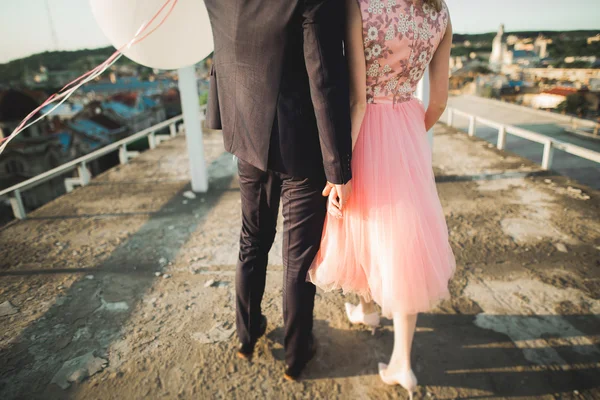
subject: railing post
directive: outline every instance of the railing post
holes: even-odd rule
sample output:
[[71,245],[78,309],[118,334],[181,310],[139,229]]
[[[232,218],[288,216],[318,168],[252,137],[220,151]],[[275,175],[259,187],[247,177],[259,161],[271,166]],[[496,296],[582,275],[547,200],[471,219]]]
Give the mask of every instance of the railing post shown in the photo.
[[469,116],[469,122],[468,135],[470,136],[474,136],[476,131],[476,117],[474,116]]
[[16,190],[13,192],[13,196],[10,197],[10,201],[15,218],[20,219],[22,220],[26,218],[26,213],[24,205],[22,199],[21,194],[19,190]]
[[554,149],[553,144],[551,140],[548,140],[544,145],[544,149],[542,163],[542,168],[545,170],[550,170],[552,166],[553,157]]
[[120,147],[119,152],[119,156],[120,164],[127,164],[128,162],[128,155],[126,145],[124,145]]
[[503,125],[502,125],[499,130],[498,137],[497,148],[500,150],[504,150],[506,145],[506,127]]
[[156,147],[155,132],[153,132],[149,134],[148,137],[149,148],[151,149],[155,149]]
[[66,192],[69,193],[71,193],[74,189],[74,181],[78,179],[75,178],[65,178],[64,183]]
[[170,135],[171,137],[175,137],[177,133],[177,130],[176,123],[173,123],[169,125]]
[[453,108],[448,108],[447,125],[452,128],[454,116],[454,112]]
[[85,186],[90,182],[91,178],[91,174],[87,167],[85,162],[82,162],[80,166],[78,168],[78,173],[81,186]]

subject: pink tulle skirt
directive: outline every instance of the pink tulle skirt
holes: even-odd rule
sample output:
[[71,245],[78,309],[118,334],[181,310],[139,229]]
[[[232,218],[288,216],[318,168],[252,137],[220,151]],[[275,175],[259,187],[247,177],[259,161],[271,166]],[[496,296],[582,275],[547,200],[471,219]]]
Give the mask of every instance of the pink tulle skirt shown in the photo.
[[343,212],[343,219],[327,216],[320,249],[309,272],[309,280],[324,290],[340,290],[358,294],[373,300],[381,306],[383,315],[390,316],[394,312],[415,313],[428,311],[449,294],[448,283],[455,269],[455,259],[448,240],[447,226],[436,189],[432,166],[431,149],[426,136],[423,106],[417,99],[398,104],[369,104],[353,154],[353,193]]

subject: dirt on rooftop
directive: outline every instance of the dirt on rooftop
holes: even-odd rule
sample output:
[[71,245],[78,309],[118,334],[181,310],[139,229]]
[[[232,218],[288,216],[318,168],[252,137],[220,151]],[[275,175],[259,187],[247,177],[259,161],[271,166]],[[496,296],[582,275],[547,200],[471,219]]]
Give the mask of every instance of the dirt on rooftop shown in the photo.
[[[402,388],[385,386],[377,376],[377,362],[387,362],[394,342],[391,321],[385,320],[375,335],[346,321],[343,304],[355,297],[318,292],[315,313],[315,332],[320,344],[319,353],[298,384],[283,381],[283,361],[281,236],[272,249],[263,309],[269,320],[266,338],[260,341],[252,364],[234,358],[234,281],[240,220],[240,199],[232,156],[224,153],[218,132],[204,135],[211,180],[208,194],[190,193],[185,137],[177,137],[93,179],[90,185],[65,195],[30,214],[27,220],[11,223],[0,230],[0,399],[170,399],[207,398],[240,399],[390,399],[407,397]],[[445,211],[458,266],[451,287],[453,297],[432,312],[420,315],[413,351],[414,368],[420,384],[417,398],[525,398],[600,399],[600,193],[516,156],[491,148],[489,144],[439,124],[435,130],[434,163],[439,194]]]

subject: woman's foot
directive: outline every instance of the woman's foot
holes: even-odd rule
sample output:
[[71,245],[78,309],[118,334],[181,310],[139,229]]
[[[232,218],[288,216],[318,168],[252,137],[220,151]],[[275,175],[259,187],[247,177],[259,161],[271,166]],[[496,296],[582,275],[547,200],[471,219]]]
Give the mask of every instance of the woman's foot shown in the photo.
[[409,396],[410,400],[414,399],[413,398],[413,394],[416,390],[417,386],[417,379],[412,370],[410,369],[402,371],[394,371],[385,364],[383,363],[379,363],[379,373],[380,377],[385,384],[390,385],[399,385],[408,391]]
[[372,329],[372,334],[374,334],[376,329],[380,323],[380,317],[377,311],[366,313],[363,310],[362,304],[356,305],[356,306],[350,303],[345,303],[345,307],[348,318],[351,323],[356,324],[362,324],[366,325]]

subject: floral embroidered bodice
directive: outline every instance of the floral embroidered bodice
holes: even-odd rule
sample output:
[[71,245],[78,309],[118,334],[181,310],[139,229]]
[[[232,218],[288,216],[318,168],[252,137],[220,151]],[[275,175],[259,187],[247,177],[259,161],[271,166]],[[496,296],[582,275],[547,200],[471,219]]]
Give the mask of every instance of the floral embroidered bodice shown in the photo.
[[397,103],[410,100],[445,33],[449,18],[447,6],[443,3],[442,10],[438,12],[422,0],[359,0],[363,23],[363,32],[367,77],[367,103]]

